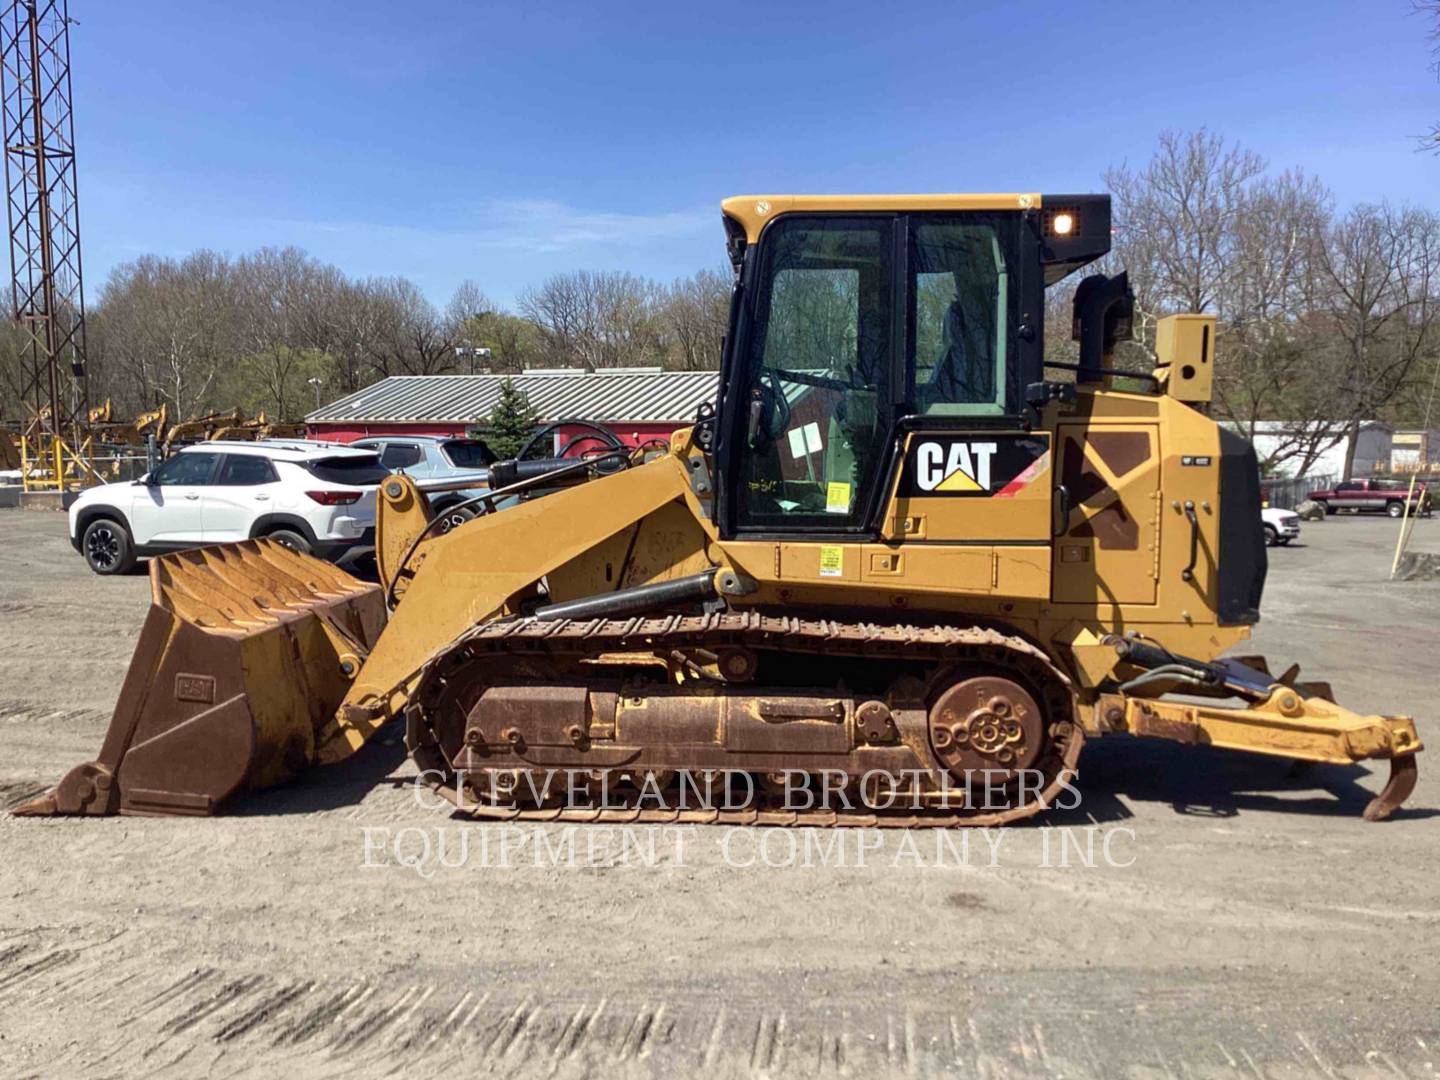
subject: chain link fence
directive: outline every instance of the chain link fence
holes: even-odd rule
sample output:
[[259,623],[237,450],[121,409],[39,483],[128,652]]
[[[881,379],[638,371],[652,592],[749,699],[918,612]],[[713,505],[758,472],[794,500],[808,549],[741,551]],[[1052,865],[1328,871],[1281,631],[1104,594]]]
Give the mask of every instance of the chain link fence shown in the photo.
[[1298,478],[1274,478],[1262,479],[1262,497],[1267,505],[1274,508],[1293,510],[1313,492],[1332,489],[1339,480],[1338,475],[1321,475]]

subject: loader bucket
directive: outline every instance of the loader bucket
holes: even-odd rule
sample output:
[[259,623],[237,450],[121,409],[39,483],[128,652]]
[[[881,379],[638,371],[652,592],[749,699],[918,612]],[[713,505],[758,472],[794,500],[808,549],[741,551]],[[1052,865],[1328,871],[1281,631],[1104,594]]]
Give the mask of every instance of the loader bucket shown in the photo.
[[154,559],[150,568],[152,602],[98,759],[73,768],[52,791],[14,809],[18,815],[89,814],[206,815],[236,793],[277,784],[304,770],[314,759],[316,733],[333,715],[385,623],[385,611],[379,587],[356,580],[334,566],[266,539],[191,550]]

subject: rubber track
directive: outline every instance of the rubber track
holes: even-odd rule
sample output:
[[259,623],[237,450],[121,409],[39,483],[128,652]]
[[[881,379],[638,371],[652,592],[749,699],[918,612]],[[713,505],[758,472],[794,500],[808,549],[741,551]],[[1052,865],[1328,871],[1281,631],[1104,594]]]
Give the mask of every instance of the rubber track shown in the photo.
[[[1072,776],[1085,738],[1074,720],[1074,692],[1069,678],[1040,650],[1023,639],[991,628],[844,622],[731,611],[707,614],[580,620],[518,619],[481,624],[462,635],[427,662],[410,700],[424,713],[449,679],[471,661],[499,655],[578,657],[606,652],[660,652],[680,649],[742,647],[760,651],[786,651],[936,662],[974,661],[1021,675],[1042,694],[1048,716],[1065,715],[1050,726],[1061,753],[1050,752],[1041,762],[1053,775],[1037,800],[1023,806],[991,812],[933,810],[883,811],[748,809],[734,811],[639,808],[529,808],[463,805],[464,812],[488,820],[617,824],[706,824],[791,827],[983,827],[1003,825],[1034,816],[1050,806]],[[455,790],[439,784],[435,789],[460,806]]]

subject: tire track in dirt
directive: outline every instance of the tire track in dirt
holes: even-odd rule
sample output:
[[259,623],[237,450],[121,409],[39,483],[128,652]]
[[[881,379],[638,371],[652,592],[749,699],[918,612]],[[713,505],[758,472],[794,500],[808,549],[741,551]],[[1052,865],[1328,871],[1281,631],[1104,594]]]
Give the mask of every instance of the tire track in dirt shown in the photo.
[[[56,1007],[92,1019],[86,1042],[62,1055],[69,1071],[229,1076],[259,1075],[282,1059],[289,1076],[366,1076],[461,1065],[496,1076],[637,1076],[664,1073],[729,1076],[868,1075],[1102,1078],[1131,1072],[1181,1076],[1269,1075],[1273,1069],[1297,1077],[1357,1074],[1420,1075],[1418,1062],[1346,1037],[1339,1047],[1306,1030],[1259,1032],[1236,1027],[1226,1045],[1214,1044],[1204,1056],[1165,1048],[1157,1035],[1135,1042],[1129,1063],[1097,1057],[1087,1034],[1097,1017],[1134,1010],[1135,1003],[1096,997],[1080,1012],[1063,996],[1033,1002],[1025,1012],[978,1016],[974,1010],[900,1008],[859,1001],[839,1012],[767,1008],[756,1002],[685,998],[617,1003],[610,997],[557,1000],[497,995],[482,989],[360,979],[334,983],[212,966],[146,979],[135,978],[148,956],[132,938],[62,946],[63,934],[45,933],[0,940],[0,1004],[18,1021],[26,1004]],[[113,996],[122,985],[131,1004],[113,1030],[93,1026],[95,1002]],[[1154,1000],[1182,1015],[1204,999],[1209,987]],[[48,980],[50,993],[35,993]]]
[[7,811],[49,790],[47,785],[37,781],[22,780],[0,782],[0,811]]
[[86,708],[57,709],[28,702],[12,700],[0,700],[0,721],[8,723],[32,723],[38,726],[55,724],[74,725],[95,723],[100,724],[108,723],[110,716],[108,711]]

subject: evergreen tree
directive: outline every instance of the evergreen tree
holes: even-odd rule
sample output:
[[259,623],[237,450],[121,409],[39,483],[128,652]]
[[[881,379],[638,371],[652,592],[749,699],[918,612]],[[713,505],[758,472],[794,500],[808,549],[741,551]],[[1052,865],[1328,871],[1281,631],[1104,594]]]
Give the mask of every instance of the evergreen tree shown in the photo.
[[538,414],[523,391],[516,387],[511,379],[505,379],[500,385],[500,397],[490,413],[486,424],[485,439],[491,450],[501,459],[508,459],[517,454],[529,438],[539,419]]

